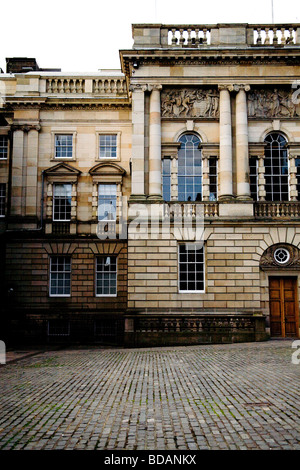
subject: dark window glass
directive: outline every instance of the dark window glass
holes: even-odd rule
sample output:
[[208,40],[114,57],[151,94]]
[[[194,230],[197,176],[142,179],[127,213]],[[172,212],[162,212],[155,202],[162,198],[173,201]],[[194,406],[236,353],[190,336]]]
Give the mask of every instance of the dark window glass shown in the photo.
[[257,157],[250,157],[249,163],[250,169],[250,188],[251,196],[255,202],[258,200],[258,164]]
[[265,158],[264,162],[265,166],[266,192],[266,201],[289,201],[288,171],[289,173],[287,149],[285,148],[287,143],[284,137],[277,133],[271,133],[264,139],[267,144],[265,151]]
[[195,134],[184,134],[178,141],[182,143],[178,153],[178,201],[202,201],[202,163],[201,150],[198,149],[200,140]]
[[171,159],[167,158],[164,158],[162,164],[162,172],[163,192],[163,197],[164,201],[170,201],[171,199]]
[[189,291],[193,292],[198,291],[204,291],[204,249],[202,245],[194,244],[179,244],[179,291]]

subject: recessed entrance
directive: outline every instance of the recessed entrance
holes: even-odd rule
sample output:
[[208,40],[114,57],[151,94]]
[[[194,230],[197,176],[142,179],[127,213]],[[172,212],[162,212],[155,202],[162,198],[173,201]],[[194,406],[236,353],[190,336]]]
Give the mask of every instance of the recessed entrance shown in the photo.
[[280,277],[271,276],[273,277],[269,277],[269,288],[270,310],[270,320],[271,336],[276,337],[298,337],[298,320],[299,314],[297,290],[297,277],[292,276]]

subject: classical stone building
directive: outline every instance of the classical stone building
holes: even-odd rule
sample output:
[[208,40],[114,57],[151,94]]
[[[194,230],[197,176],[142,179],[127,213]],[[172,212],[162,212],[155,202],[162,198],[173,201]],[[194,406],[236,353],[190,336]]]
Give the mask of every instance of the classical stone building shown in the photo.
[[246,24],[180,25],[133,25],[133,48],[120,51],[121,71],[104,70],[94,74],[68,74],[55,70],[40,69],[34,59],[8,59],[7,72],[0,74],[0,212],[3,340],[11,341],[93,341],[130,346],[264,340],[268,337],[299,337],[300,215],[300,25],[250,25]]

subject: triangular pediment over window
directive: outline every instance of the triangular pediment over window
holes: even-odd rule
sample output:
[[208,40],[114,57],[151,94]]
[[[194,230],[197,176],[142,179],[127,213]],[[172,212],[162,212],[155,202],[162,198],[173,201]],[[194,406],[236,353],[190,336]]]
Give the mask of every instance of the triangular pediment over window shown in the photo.
[[57,181],[66,182],[77,182],[78,177],[81,173],[81,171],[63,162],[56,165],[45,170],[45,174],[49,182],[59,182]]
[[107,182],[122,183],[122,177],[126,174],[126,170],[119,165],[115,163],[108,163],[104,162],[98,164],[91,168],[89,172],[93,178],[93,182]]

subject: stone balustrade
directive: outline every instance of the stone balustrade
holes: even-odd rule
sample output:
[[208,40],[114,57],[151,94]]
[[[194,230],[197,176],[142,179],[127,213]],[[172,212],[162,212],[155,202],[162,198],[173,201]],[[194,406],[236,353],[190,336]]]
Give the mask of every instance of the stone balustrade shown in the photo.
[[84,93],[85,89],[85,80],[81,78],[62,78],[54,77],[52,78],[47,78],[46,83],[46,93],[61,94],[80,94]]
[[195,203],[185,202],[177,202],[179,203],[164,204],[164,216],[172,218],[181,218],[212,217],[217,217],[219,213],[218,208],[219,207],[217,202],[199,202]]
[[283,217],[290,218],[300,218],[300,202],[257,202],[254,206],[254,211],[255,217],[260,218],[285,218]]
[[124,78],[112,78],[109,77],[105,78],[93,79],[93,93],[96,94],[104,95],[108,94],[115,95],[125,94],[127,92],[126,89],[126,83]]
[[183,26],[169,26],[168,29],[168,45],[175,47],[198,47],[202,45],[210,44],[210,29],[206,26],[189,26],[191,27]]
[[291,25],[261,25],[253,27],[253,45],[264,45],[269,46],[271,45],[276,46],[285,45],[292,44],[290,45],[296,44],[297,26]]
[[300,24],[291,24],[223,24],[201,25],[181,25],[147,24],[137,24],[133,25],[134,49],[145,48],[163,48],[167,49],[172,48],[217,48],[225,45],[242,47],[265,46],[280,47],[298,45],[300,42]]

